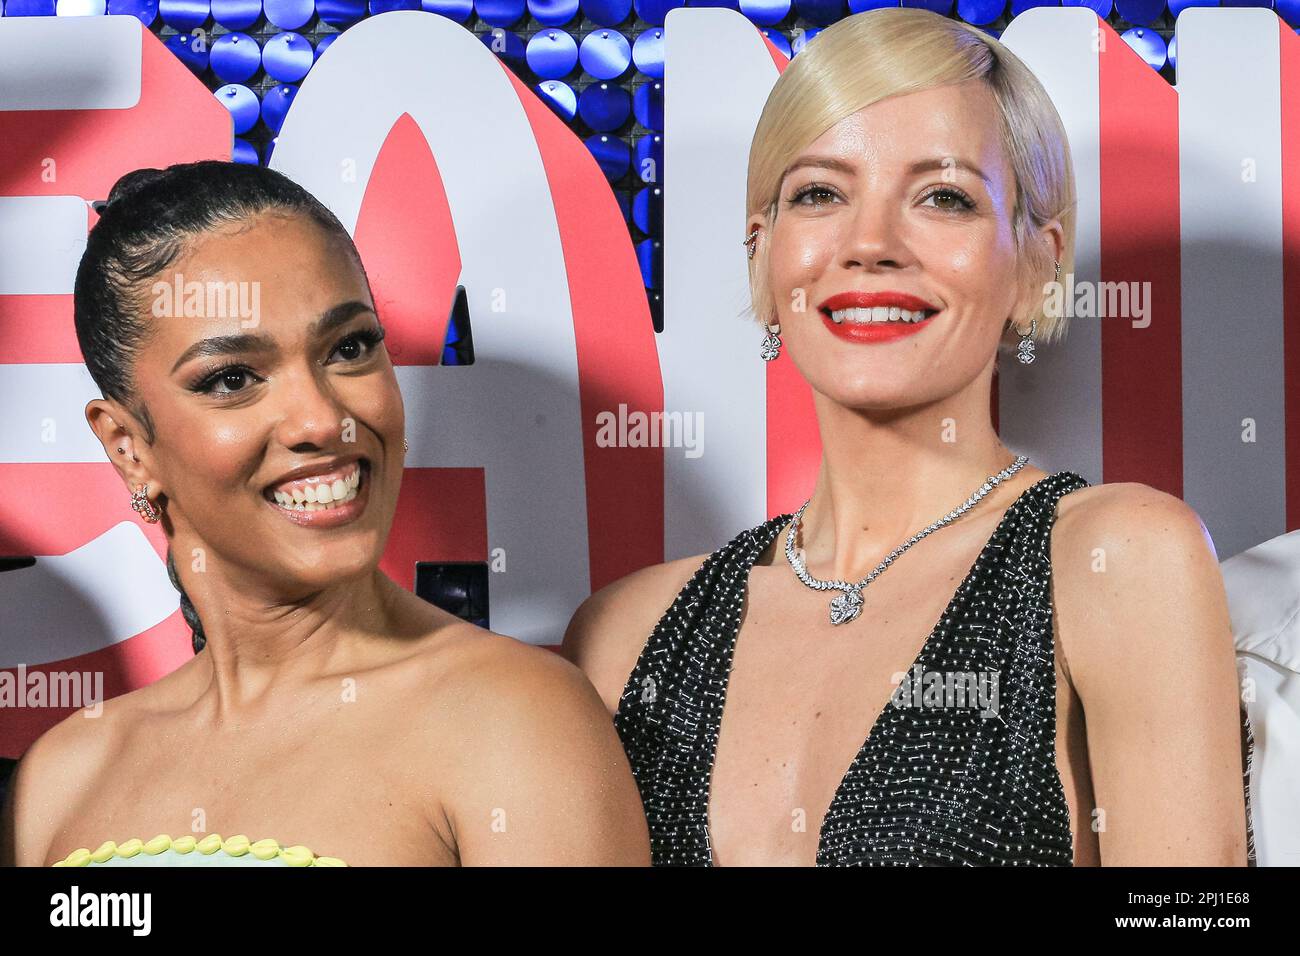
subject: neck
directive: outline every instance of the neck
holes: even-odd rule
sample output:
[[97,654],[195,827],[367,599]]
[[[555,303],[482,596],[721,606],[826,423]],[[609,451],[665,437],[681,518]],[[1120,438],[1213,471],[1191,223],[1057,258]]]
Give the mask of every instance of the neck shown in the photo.
[[[201,620],[206,640],[205,651],[210,668],[210,683],[205,693],[214,697],[218,720],[240,715],[331,673],[345,673],[359,664],[361,644],[370,636],[397,632],[396,604],[401,589],[377,568],[312,591],[287,594],[268,589],[265,576],[213,566],[222,562],[210,562],[203,574],[190,573],[178,563],[178,575]],[[177,554],[191,553],[188,546],[173,540]]]
[[[866,576],[883,558],[917,533],[964,503],[989,477],[1013,464],[1017,456],[998,439],[989,416],[989,380],[982,375],[971,387],[940,402],[883,412],[848,409],[815,392],[814,397],[824,453],[817,482],[800,524],[798,541],[810,573],[820,578],[856,581]],[[988,512],[1000,513],[1009,501],[1007,484],[1018,484],[1019,474],[991,491],[951,525]]]

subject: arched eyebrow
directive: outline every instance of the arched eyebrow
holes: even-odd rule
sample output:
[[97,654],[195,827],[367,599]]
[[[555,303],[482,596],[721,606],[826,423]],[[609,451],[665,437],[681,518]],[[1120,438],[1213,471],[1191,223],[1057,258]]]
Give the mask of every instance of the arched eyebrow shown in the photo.
[[908,171],[912,174],[934,171],[943,171],[949,168],[960,168],[980,178],[986,185],[992,188],[993,184],[988,176],[975,164],[959,157],[948,156],[919,161],[912,164]]
[[[236,354],[259,353],[274,353],[277,347],[272,339],[260,334],[247,333],[243,334],[214,336],[199,340],[187,348],[173,365],[172,373],[194,358]],[[312,323],[308,330],[309,337],[324,337],[362,312],[374,312],[373,306],[359,300],[352,300],[331,307]]]
[[[933,171],[942,171],[948,168],[961,168],[978,177],[990,188],[994,185],[987,175],[975,164],[958,157],[937,157],[915,162],[907,170],[909,175]],[[857,171],[855,165],[838,157],[809,155],[798,158],[783,174],[782,181],[799,168],[808,167],[832,169],[851,177],[855,176]]]

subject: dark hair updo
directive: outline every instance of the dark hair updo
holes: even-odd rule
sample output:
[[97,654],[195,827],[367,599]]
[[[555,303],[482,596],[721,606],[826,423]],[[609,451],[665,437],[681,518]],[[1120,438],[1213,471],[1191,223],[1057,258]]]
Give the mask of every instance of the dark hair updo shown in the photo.
[[[101,216],[90,231],[74,284],[74,318],[79,345],[89,372],[104,397],[121,402],[138,418],[150,445],[157,438],[154,423],[137,394],[133,373],[135,357],[151,331],[146,284],[183,254],[191,240],[221,225],[241,223],[263,212],[304,215],[341,240],[365,273],[351,236],[334,214],[308,191],[279,172],[257,165],[210,160],[130,171],[115,182],[106,201],[92,203]],[[179,581],[169,547],[167,558],[168,577],[179,592],[182,613],[193,633],[193,646],[196,653],[207,643],[198,614]]]

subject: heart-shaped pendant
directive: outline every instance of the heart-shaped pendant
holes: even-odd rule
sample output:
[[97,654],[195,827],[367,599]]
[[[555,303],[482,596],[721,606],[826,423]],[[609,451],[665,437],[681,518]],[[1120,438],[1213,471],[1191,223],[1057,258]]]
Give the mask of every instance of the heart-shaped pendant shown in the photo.
[[863,600],[860,590],[855,589],[844,593],[832,599],[830,607],[830,621],[834,626],[854,620],[858,615],[863,605]]

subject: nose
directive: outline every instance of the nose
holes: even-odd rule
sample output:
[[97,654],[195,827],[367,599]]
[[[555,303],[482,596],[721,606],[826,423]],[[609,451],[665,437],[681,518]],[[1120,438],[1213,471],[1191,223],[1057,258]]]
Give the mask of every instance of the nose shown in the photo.
[[348,413],[323,377],[310,368],[298,368],[281,374],[278,399],[280,415],[277,425],[277,438],[286,447],[294,451],[313,451],[337,446]]
[[900,268],[910,258],[900,230],[900,212],[896,203],[883,196],[874,198],[868,195],[860,199],[848,223],[841,256],[841,263],[844,268],[855,269]]

